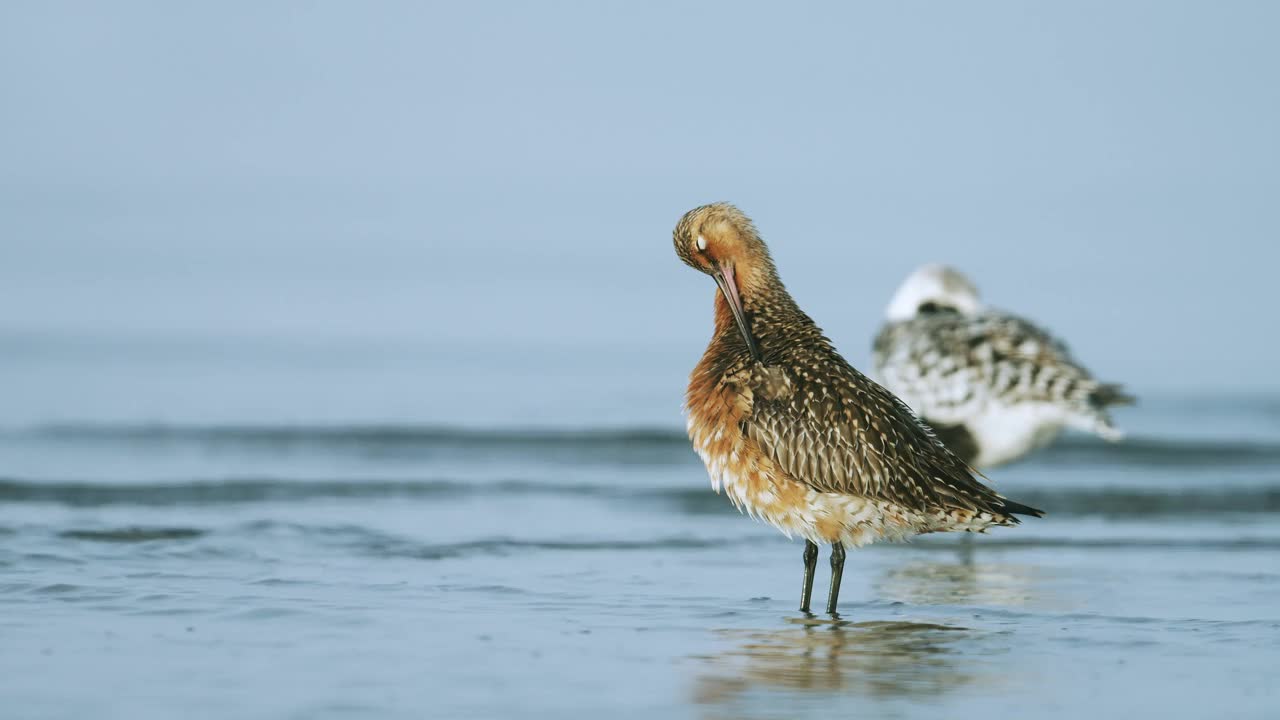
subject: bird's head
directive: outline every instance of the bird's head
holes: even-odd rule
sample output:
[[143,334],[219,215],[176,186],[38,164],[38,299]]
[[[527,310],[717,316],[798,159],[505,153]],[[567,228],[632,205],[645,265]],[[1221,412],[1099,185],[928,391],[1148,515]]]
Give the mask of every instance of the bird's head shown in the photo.
[[712,277],[720,289],[753,356],[759,356],[747,322],[743,299],[752,297],[767,290],[771,283],[777,283],[776,272],[767,248],[750,219],[730,203],[714,203],[690,210],[681,219],[674,230],[673,239],[676,253],[686,264]]
[[921,315],[951,311],[966,315],[975,314],[983,309],[977,289],[971,281],[957,270],[940,264],[929,264],[919,268],[906,278],[895,293],[886,310],[886,318],[891,322],[905,321]]

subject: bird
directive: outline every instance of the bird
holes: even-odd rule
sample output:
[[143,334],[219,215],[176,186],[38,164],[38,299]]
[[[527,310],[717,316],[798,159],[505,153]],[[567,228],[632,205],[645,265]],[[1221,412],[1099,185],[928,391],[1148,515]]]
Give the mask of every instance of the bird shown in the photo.
[[986,530],[1020,523],[1016,515],[1043,516],[1042,511],[1007,499],[978,480],[969,466],[951,452],[901,400],[851,366],[784,287],[768,249],[752,221],[732,203],[713,203],[692,209],[680,219],[672,235],[679,259],[715,280],[714,330],[708,347],[690,375],[685,401],[689,439],[707,468],[714,491],[723,491],[738,509],[770,523],[787,535],[804,538],[801,612],[809,613],[819,544],[831,544],[827,613],[836,616],[847,546],[858,547],[880,540],[902,540],[924,533]]
[[928,264],[911,273],[895,293],[885,311],[886,321],[872,344],[877,380],[908,404],[963,461],[984,470],[1012,462],[1051,442],[1066,427],[1072,427],[1114,442],[1124,437],[1108,413],[1109,408],[1134,402],[1119,384],[1100,382],[1072,356],[1065,343],[1029,321],[1015,315],[985,307],[974,284],[964,274],[946,265]]

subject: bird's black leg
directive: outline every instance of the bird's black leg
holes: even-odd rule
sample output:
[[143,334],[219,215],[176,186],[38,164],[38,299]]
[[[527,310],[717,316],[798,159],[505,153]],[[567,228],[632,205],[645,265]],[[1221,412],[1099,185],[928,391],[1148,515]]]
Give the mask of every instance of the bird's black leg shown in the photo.
[[835,615],[837,607],[841,581],[846,553],[841,543],[837,542],[832,544],[832,549],[830,561],[832,571],[827,609],[828,614]]
[[818,546],[811,541],[806,541],[803,554],[804,566],[804,574],[800,612],[810,612],[810,603],[818,555]]

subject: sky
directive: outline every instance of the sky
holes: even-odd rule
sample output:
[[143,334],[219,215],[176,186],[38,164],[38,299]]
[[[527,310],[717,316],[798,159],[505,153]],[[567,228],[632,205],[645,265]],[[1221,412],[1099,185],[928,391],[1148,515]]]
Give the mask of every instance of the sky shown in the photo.
[[680,214],[706,201],[733,200],[757,221],[791,292],[855,363],[864,366],[887,299],[908,271],[925,262],[950,262],[971,275],[990,303],[1030,317],[1058,332],[1095,371],[1139,387],[1280,390],[1273,277],[1280,255],[1280,43],[1280,5],[1268,2],[521,3],[315,2],[5,2],[0,10],[0,336],[328,338],[494,348],[591,347],[698,355],[710,333],[713,284],[679,263],[669,241]]

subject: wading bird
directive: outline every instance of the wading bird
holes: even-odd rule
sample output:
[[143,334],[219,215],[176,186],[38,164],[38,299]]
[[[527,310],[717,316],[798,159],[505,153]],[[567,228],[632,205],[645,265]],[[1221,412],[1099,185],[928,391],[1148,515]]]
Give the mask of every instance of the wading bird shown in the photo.
[[831,581],[826,612],[836,613],[846,547],[934,532],[976,531],[1018,524],[1015,514],[1041,516],[1041,511],[1006,499],[975,479],[969,467],[946,448],[903,402],[853,368],[794,301],[781,282],[767,248],[750,219],[731,204],[716,203],[686,212],[674,230],[675,251],[686,264],[712,277],[718,287],[714,302],[715,334],[691,376],[686,397],[689,437],[708,469],[714,489],[722,488],[737,507],[766,520],[787,534],[805,538],[801,611],[809,611],[819,543],[831,543]]
[[983,307],[975,286],[959,271],[940,265],[926,265],[913,272],[898,289],[886,310],[886,323],[873,343],[878,380],[910,406],[958,456],[975,467],[986,468],[1013,461],[1052,441],[1065,426],[1093,433],[1113,442],[1123,435],[1113,424],[1107,408],[1133,402],[1118,385],[1099,382],[1074,360],[1064,344],[1037,326],[1019,317]]

